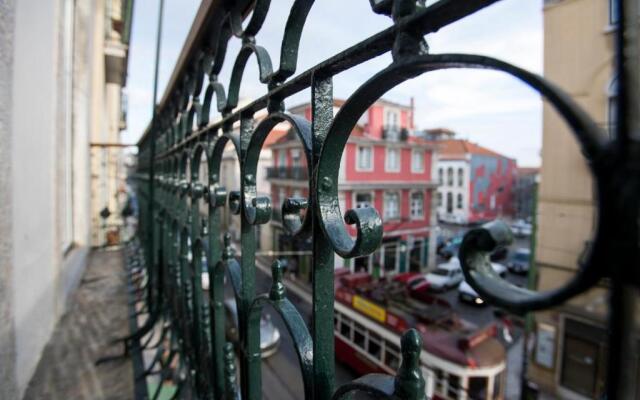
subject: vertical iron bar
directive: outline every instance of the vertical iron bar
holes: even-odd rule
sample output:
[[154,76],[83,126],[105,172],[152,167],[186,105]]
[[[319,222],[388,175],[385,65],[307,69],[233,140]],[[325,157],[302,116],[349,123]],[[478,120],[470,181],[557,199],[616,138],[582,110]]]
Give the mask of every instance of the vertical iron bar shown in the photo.
[[[157,102],[158,76],[160,55],[162,28],[164,4],[164,0],[160,0],[159,8],[158,23],[156,42],[156,55],[155,55],[152,114],[150,145],[149,168],[149,197],[147,223],[147,235],[151,235],[148,241],[148,256],[147,261],[149,264],[150,278],[152,283],[155,276],[153,269],[155,266],[155,248],[153,235],[154,217],[154,212],[155,162],[156,145],[157,135]],[[153,306],[153,285],[149,284],[148,299],[149,307]],[[157,295],[160,296],[160,291]]]
[[[245,195],[245,184],[248,184],[247,179],[256,179],[245,175],[245,158],[253,130],[253,116],[241,116],[240,131],[241,154],[240,159],[240,184],[241,198],[240,207],[241,229],[241,272],[242,282],[240,294],[241,300],[238,306],[240,342],[242,346],[241,363],[241,381],[242,399],[259,400],[261,396],[261,356],[259,352],[260,327],[259,322],[255,324],[249,324],[249,309],[255,295],[255,259],[256,245],[255,228],[248,220],[244,211]],[[252,352],[255,348],[258,352]]]
[[[334,325],[333,321],[334,311],[334,253],[317,220],[315,190],[318,184],[316,172],[312,177],[312,189],[309,194],[310,206],[307,211],[312,213],[312,239],[313,243],[312,254],[313,298],[312,321],[313,352],[314,400],[327,400],[331,398],[334,388],[335,363],[334,344]],[[312,162],[315,170],[320,152],[333,118],[333,104],[332,77],[320,78],[314,75],[312,85]]]
[[[618,255],[613,268],[609,307],[609,339],[607,381],[607,399],[635,398],[637,371],[633,367],[637,360],[634,319],[635,315],[636,290],[631,284],[629,267],[636,268],[638,260],[638,221],[634,229],[628,230],[623,236],[627,243],[623,244],[624,255]],[[619,13],[618,27],[615,37],[615,71],[618,81],[617,90],[618,103],[616,118],[617,122],[615,139],[619,147],[621,159],[619,163],[625,163],[629,169],[637,171],[638,142],[637,140],[638,130],[637,105],[638,78],[637,41],[637,2],[631,1],[615,0]],[[614,205],[623,207],[621,216],[628,216],[637,221],[639,205],[621,193],[619,202]],[[629,207],[636,209],[625,209]]]

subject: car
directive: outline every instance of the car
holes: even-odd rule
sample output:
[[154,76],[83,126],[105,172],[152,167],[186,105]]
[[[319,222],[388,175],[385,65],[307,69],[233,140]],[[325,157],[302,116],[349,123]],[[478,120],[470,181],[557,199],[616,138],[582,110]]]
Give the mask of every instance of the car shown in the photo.
[[[468,282],[464,281],[458,286],[458,295],[460,300],[474,305],[485,305],[485,302],[478,294],[469,284]],[[504,278],[506,275],[507,269],[504,265],[496,263],[491,263],[493,270],[500,276]]]
[[524,220],[521,219],[516,221],[510,227],[513,234],[517,237],[526,237],[531,236],[532,232],[532,225]]
[[458,286],[463,280],[463,275],[458,258],[454,258],[448,262],[438,265],[436,269],[426,275],[425,280],[431,290],[436,291],[443,291]]
[[[267,358],[275,354],[278,348],[280,340],[280,331],[274,326],[269,314],[261,315],[260,324],[260,346],[261,358]],[[225,334],[228,340],[234,343],[238,343],[239,337],[237,328],[238,322],[236,302],[234,298],[229,298],[224,301],[224,303],[226,322],[225,324],[226,328]]]
[[471,286],[464,280],[458,287],[458,295],[460,300],[471,304],[481,306],[485,305],[485,302]]
[[507,276],[506,275],[508,268],[502,264],[493,262],[491,262],[491,265],[494,271],[495,272],[501,277],[503,278]]
[[529,249],[525,248],[518,248],[515,253],[513,257],[507,266],[511,272],[518,273],[522,274],[528,272],[530,266],[530,262],[531,254]]

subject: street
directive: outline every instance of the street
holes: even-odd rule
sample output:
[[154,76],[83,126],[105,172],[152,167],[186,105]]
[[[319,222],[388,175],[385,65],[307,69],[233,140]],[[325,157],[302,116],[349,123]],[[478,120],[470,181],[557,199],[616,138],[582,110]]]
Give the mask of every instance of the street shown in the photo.
[[[293,345],[292,339],[288,334],[285,326],[278,314],[273,308],[266,306],[262,314],[269,314],[273,323],[281,333],[281,340],[278,351],[270,357],[262,360],[262,376],[263,398],[275,400],[300,399],[304,397],[303,384],[297,357]],[[311,304],[301,298],[289,289],[286,296],[297,308],[308,326],[310,326],[311,316]],[[336,363],[336,369],[335,382],[336,386],[346,383],[358,377],[354,372],[341,364]],[[258,267],[256,275],[256,293],[267,293],[271,285],[271,276]]]
[[[272,322],[280,331],[281,339],[279,347],[276,353],[262,361],[262,376],[263,398],[268,399],[298,399],[304,397],[302,377],[291,338],[288,334],[284,323],[276,311],[267,305],[263,311],[263,315],[270,315]],[[496,321],[495,308],[489,305],[485,306],[477,306],[466,303],[459,300],[457,289],[453,289],[435,295],[449,302],[461,319],[481,327]],[[521,343],[522,329],[517,326],[511,330],[512,342],[506,343],[509,363],[509,376],[507,388],[507,395],[519,389],[519,374],[521,359]],[[310,327],[312,309],[308,294],[301,289],[304,285],[296,285],[296,291],[288,283],[287,297],[300,313],[306,323]],[[266,293],[270,290],[271,282],[268,260],[262,258],[256,271],[256,294]],[[356,373],[340,363],[336,363],[336,387],[359,377]],[[510,246],[507,258],[498,262],[505,265],[518,248],[529,248],[529,238],[515,238],[514,243]],[[507,272],[506,279],[517,285],[525,286],[527,279],[526,275],[520,275]],[[468,229],[460,226],[446,226],[446,229],[454,234]],[[438,263],[447,261],[439,257]]]

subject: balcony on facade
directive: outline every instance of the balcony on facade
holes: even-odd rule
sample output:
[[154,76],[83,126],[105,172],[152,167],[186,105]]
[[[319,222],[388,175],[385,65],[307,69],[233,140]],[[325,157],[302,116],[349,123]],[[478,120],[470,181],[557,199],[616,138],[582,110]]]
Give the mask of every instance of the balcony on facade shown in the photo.
[[308,180],[308,169],[305,167],[298,167],[292,166],[290,167],[267,167],[266,169],[267,179],[278,179],[301,180]]

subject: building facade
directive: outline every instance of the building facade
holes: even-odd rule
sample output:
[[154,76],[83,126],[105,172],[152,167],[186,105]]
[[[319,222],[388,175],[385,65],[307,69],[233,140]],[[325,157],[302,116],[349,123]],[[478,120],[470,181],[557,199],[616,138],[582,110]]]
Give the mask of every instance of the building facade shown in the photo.
[[536,167],[518,167],[517,170],[516,182],[514,190],[515,204],[515,218],[531,221],[534,214],[535,208],[536,185],[539,183],[539,173],[540,169]]
[[[588,247],[596,216],[593,180],[575,139],[557,112],[544,103],[543,108],[543,137],[541,178],[538,195],[537,216],[538,223],[535,254],[538,277],[537,287],[539,291],[550,290],[564,284],[575,274],[580,257]],[[614,113],[617,106],[614,66],[614,35],[618,18],[616,2],[604,0],[557,0],[544,2],[544,75],[561,87],[604,128],[603,135],[608,134],[615,125]],[[536,314],[527,370],[527,379],[535,383],[546,398],[581,399],[602,399],[606,376],[606,326],[608,293],[604,281],[600,286],[570,300],[561,307]],[[629,368],[637,368],[638,363],[629,360]]]
[[[0,398],[9,400],[21,398],[58,320],[66,311],[69,296],[77,285],[85,267],[91,244],[92,214],[91,163],[90,145],[96,136],[104,133],[109,125],[121,123],[119,115],[114,121],[114,107],[120,110],[119,100],[111,101],[108,93],[117,89],[109,86],[111,73],[116,73],[109,61],[108,31],[114,26],[111,11],[103,1],[40,0],[0,1],[0,171],[0,298]],[[109,1],[112,6],[118,5],[121,12],[116,29],[122,34],[118,40],[126,49],[131,1]]]
[[[347,267],[354,271],[366,271],[379,276],[391,273],[423,270],[429,263],[429,253],[428,239],[435,224],[435,216],[431,212],[432,195],[436,186],[432,178],[434,147],[429,141],[413,136],[413,107],[379,99],[360,119],[349,139],[342,156],[339,178],[339,199],[342,212],[359,207],[374,207],[380,212],[384,225],[383,245],[377,252],[367,257],[345,260],[336,256],[336,267]],[[300,141],[290,132],[271,146],[273,157],[273,167],[267,170],[267,176],[271,183],[271,194],[274,204],[280,205],[287,197],[308,197],[308,180],[307,163]],[[309,249],[310,243],[294,243],[278,222],[279,214],[276,209],[273,227],[274,250]],[[308,277],[309,261],[302,252],[296,260],[298,272]],[[304,104],[289,110],[310,119],[311,105]],[[342,105],[342,101],[336,100],[334,104],[335,111]],[[430,256],[435,260],[435,248]],[[355,236],[355,229],[351,228],[351,233]]]
[[438,147],[437,164],[437,181],[439,185],[437,193],[437,209],[438,219],[448,223],[463,224],[470,224],[483,222],[504,216],[512,216],[514,212],[514,191],[516,179],[517,169],[515,160],[466,140],[458,139],[444,139],[435,141]]

